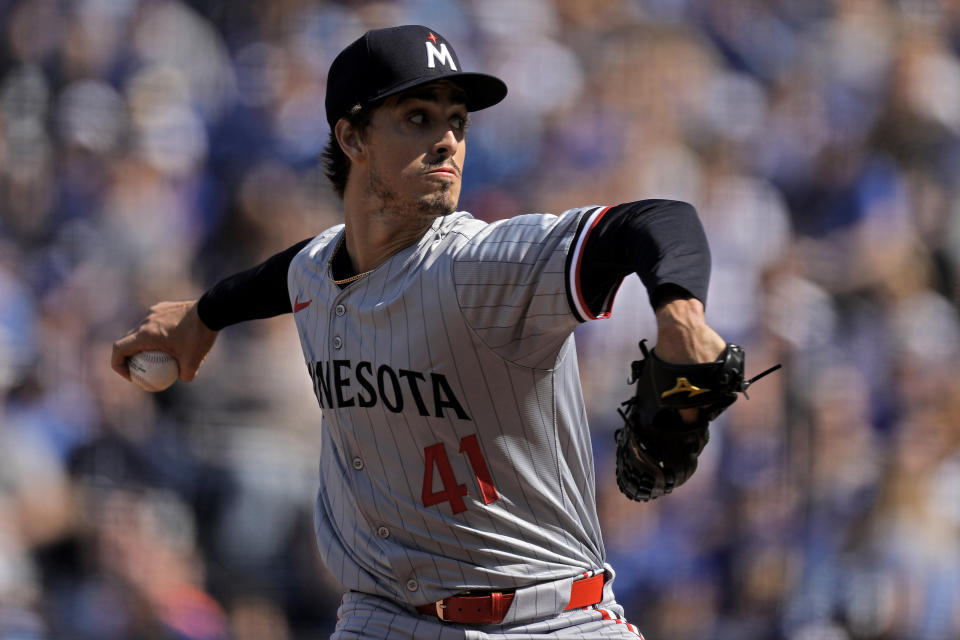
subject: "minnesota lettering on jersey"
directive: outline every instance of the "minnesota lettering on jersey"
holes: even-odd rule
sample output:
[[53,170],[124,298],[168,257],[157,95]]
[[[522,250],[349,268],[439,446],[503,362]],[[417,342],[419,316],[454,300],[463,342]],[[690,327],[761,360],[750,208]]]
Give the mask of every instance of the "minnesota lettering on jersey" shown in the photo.
[[382,364],[375,368],[370,361],[360,361],[354,366],[350,360],[332,360],[306,364],[313,383],[314,391],[321,408],[373,407],[381,403],[391,412],[400,413],[411,401],[421,416],[445,417],[446,412],[452,411],[461,420],[471,420],[457,398],[445,376],[440,373],[430,372],[429,377],[423,372],[404,369],[395,370],[387,364]]

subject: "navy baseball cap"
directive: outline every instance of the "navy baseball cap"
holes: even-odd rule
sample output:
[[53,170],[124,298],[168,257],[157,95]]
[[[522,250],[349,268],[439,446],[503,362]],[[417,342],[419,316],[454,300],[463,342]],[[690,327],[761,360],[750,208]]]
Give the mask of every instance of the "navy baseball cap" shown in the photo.
[[419,25],[405,25],[396,27],[371,30],[345,48],[333,61],[328,74],[325,103],[327,119],[331,128],[357,104],[364,104],[379,100],[417,86],[442,79],[449,80],[465,91],[467,111],[475,111],[489,107],[501,101],[508,92],[504,82],[492,75],[463,71],[455,51],[446,39],[435,30]]

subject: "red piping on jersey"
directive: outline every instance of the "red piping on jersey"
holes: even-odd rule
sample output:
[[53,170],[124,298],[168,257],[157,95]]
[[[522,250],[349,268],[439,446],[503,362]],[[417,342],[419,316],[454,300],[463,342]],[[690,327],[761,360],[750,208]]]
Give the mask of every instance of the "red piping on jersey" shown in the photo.
[[620,617],[605,609],[594,607],[594,610],[600,613],[603,621],[611,621],[617,624],[624,624],[629,631],[643,640],[643,636],[635,625],[631,624],[625,619]]
[[606,306],[606,310],[597,315],[593,315],[592,311],[587,304],[583,295],[580,279],[580,269],[586,244],[592,231],[603,217],[611,208],[611,206],[607,206],[597,213],[593,214],[595,217],[591,224],[582,232],[581,236],[582,240],[578,243],[576,261],[573,273],[575,294],[580,307],[580,311],[589,319],[604,319],[609,317],[612,306],[613,298],[616,292],[609,299],[609,304]]
[[599,608],[595,608],[595,610],[599,612],[601,615],[603,620],[608,621],[608,620],[612,620],[614,619],[607,610]]

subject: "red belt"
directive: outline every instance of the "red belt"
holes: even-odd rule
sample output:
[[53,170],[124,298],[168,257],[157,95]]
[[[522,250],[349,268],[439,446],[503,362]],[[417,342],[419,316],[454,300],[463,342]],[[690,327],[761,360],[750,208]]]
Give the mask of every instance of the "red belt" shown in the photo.
[[[436,602],[418,606],[417,610],[422,614],[435,616],[444,621],[466,624],[501,624],[514,598],[514,592],[502,592],[496,591],[482,594],[452,596]],[[604,573],[574,581],[571,586],[569,602],[564,610],[583,608],[601,602],[604,582]]]

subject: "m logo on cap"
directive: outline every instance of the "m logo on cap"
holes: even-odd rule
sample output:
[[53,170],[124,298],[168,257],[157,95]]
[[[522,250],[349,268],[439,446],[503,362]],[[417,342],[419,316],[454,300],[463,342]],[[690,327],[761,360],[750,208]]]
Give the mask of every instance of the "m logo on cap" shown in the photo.
[[440,43],[438,49],[435,44],[438,38],[431,32],[429,38],[425,43],[427,54],[427,64],[428,68],[435,68],[437,60],[441,65],[448,66],[454,71],[458,71],[452,56],[447,48],[445,43]]

